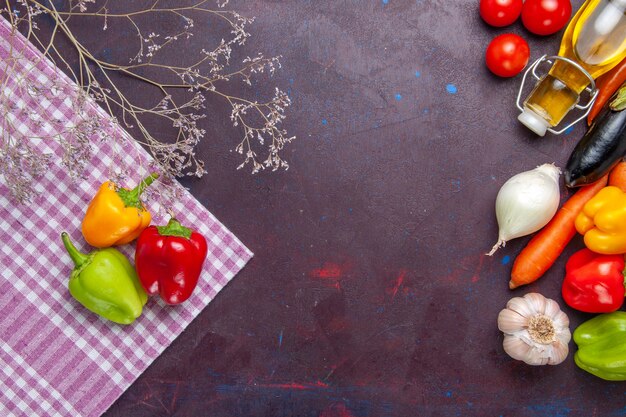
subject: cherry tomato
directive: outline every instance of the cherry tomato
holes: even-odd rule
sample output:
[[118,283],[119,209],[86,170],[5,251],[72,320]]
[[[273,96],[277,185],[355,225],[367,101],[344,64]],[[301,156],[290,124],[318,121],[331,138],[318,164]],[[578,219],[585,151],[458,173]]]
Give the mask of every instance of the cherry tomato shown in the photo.
[[509,33],[497,36],[491,41],[486,50],[486,64],[490,71],[501,77],[513,77],[523,70],[528,62],[530,54],[530,50],[526,41],[518,35]]
[[523,5],[521,16],[523,25],[531,32],[538,35],[549,35],[557,32],[565,26],[571,17],[572,9],[570,0],[526,0]]
[[492,26],[499,27],[507,26],[515,22],[518,18],[522,10],[523,0],[480,0],[480,15],[485,22]]

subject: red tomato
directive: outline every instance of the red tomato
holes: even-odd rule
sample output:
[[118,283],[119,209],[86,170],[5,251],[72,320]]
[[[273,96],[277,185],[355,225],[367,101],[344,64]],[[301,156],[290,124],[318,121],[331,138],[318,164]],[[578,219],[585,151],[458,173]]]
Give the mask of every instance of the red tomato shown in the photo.
[[489,44],[486,51],[486,64],[490,71],[501,77],[513,77],[523,70],[528,62],[530,54],[530,50],[526,41],[521,37],[515,34],[508,33],[497,36]]
[[526,0],[523,5],[521,16],[523,25],[531,32],[538,35],[549,35],[557,32],[565,26],[571,17],[572,9],[570,0]]
[[515,22],[518,18],[522,10],[523,0],[480,0],[480,15],[485,22],[492,26],[501,27],[509,25]]

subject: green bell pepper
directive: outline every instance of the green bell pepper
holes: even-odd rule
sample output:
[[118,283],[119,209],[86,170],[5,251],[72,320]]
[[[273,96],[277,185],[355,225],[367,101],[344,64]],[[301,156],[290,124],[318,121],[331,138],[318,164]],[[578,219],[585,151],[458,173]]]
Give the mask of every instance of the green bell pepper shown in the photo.
[[107,319],[120,324],[130,324],[141,315],[143,307],[147,300],[147,295],[140,283],[135,270],[125,255],[113,248],[108,248],[94,251],[88,254],[80,253],[70,240],[68,234],[64,232],[60,235],[65,247],[74,263],[75,267],[71,274],[68,286],[70,293],[78,302],[91,311]]
[[582,369],[602,379],[613,381],[626,381],[626,311],[616,311],[611,313],[601,314],[581,324],[573,333],[574,342],[578,345],[578,350],[575,355],[575,363]]

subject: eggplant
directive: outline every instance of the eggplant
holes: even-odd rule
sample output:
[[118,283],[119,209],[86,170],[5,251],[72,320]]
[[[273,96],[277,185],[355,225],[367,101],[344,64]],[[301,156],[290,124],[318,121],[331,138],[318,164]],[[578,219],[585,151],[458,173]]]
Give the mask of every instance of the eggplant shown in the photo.
[[607,103],[584,135],[573,150],[566,165],[564,172],[565,186],[570,187],[577,187],[593,183],[609,172],[626,154],[626,110],[618,109]]

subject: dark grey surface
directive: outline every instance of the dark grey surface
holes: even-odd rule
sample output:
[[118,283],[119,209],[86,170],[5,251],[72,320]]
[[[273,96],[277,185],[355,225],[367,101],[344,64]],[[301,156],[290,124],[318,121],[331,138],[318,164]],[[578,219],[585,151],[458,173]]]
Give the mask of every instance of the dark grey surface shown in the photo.
[[[276,85],[289,92],[293,101],[285,126],[299,138],[284,153],[291,165],[289,171],[255,175],[235,170],[240,161],[232,151],[241,133],[230,125],[223,102],[210,98],[204,126],[209,132],[198,153],[207,162],[208,174],[200,180],[182,180],[192,193],[255,252],[255,258],[104,415],[108,416],[357,416],[621,416],[626,414],[624,385],[605,382],[580,371],[573,362],[574,343],[566,363],[555,367],[530,367],[509,358],[503,351],[495,317],[509,298],[535,290],[563,304],[560,292],[565,257],[583,244],[576,238],[554,268],[533,285],[511,292],[507,286],[512,261],[528,238],[514,240],[492,258],[484,256],[498,237],[493,203],[500,185],[513,175],[549,161],[562,166],[585,127],[578,126],[565,136],[537,138],[516,121],[515,98],[521,77],[506,80],[493,77],[483,64],[484,50],[493,36],[512,30],[529,40],[532,59],[557,52],[561,34],[541,39],[526,32],[519,22],[507,29],[490,29],[478,18],[478,1],[387,0],[383,1],[232,1],[229,7],[258,18],[250,29],[253,35],[241,55],[262,51],[267,55],[282,55],[283,67],[272,80],[259,82],[241,94],[262,93]],[[123,33],[102,38],[86,32],[97,49],[122,56],[134,47]],[[123,86],[136,95],[148,94],[140,82],[122,80]],[[572,322],[572,330],[587,316],[564,307]],[[197,28],[193,43],[202,44],[202,30]]]

